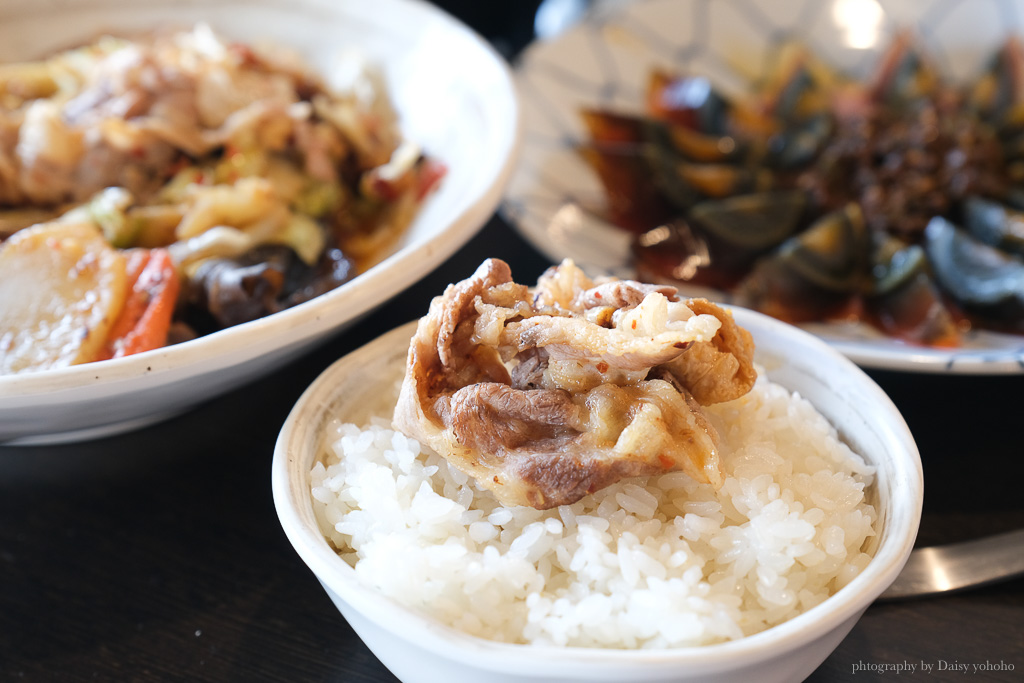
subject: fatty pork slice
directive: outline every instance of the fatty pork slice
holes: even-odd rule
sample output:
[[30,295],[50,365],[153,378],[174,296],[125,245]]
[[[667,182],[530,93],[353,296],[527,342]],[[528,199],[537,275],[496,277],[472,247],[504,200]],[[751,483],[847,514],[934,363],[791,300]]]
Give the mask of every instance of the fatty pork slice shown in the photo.
[[[395,414],[395,427],[429,446],[507,505],[523,505],[544,509],[570,503],[624,478],[682,470],[698,481],[720,486],[717,436],[686,384],[693,378],[706,396],[716,374],[727,373],[728,394],[735,394],[745,375],[737,369],[751,368],[752,345],[726,311],[704,301],[679,302],[674,289],[626,281],[593,282],[569,261],[546,272],[533,292],[512,280],[508,265],[490,258],[466,281],[449,286],[431,305],[410,344],[406,373]],[[691,365],[679,361],[694,347],[704,349]]]

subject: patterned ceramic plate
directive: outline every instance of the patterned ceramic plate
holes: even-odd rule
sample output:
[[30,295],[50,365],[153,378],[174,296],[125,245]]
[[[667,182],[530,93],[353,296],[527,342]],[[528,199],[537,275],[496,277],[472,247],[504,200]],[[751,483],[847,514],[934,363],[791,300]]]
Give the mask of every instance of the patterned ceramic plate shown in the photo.
[[[1012,33],[1024,34],[1024,3],[1007,0],[740,0],[725,3],[703,0],[647,0],[597,3],[581,22],[557,37],[531,45],[520,58],[516,71],[523,112],[523,138],[519,166],[506,195],[503,211],[529,241],[554,261],[569,257],[592,272],[631,277],[628,236],[586,211],[604,205],[603,190],[573,148],[584,134],[577,112],[585,105],[639,113],[649,70],[655,66],[705,74],[726,92],[739,93],[757,75],[780,42],[796,39],[829,63],[853,75],[866,76],[897,33],[909,28],[949,78],[961,81],[980,71],[986,58]],[[935,373],[996,374],[1024,373],[1024,337],[972,331],[962,347],[954,350],[918,348],[885,337],[866,326],[851,324],[818,324],[805,326],[864,367]]]

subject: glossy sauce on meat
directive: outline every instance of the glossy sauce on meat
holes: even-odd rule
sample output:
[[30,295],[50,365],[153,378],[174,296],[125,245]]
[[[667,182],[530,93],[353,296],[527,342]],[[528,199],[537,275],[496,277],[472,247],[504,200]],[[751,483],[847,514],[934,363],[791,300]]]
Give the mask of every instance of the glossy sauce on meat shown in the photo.
[[435,298],[410,344],[405,378],[395,415],[395,427],[433,448],[506,505],[528,505],[542,510],[571,502],[621,479],[680,470],[702,482],[721,485],[717,435],[705,417],[700,405],[731,400],[748,392],[755,379],[752,339],[723,308],[702,300],[679,301],[674,288],[617,280],[594,282],[568,260],[544,273],[533,290],[514,282],[506,263],[490,258],[468,280],[448,286],[444,294]]

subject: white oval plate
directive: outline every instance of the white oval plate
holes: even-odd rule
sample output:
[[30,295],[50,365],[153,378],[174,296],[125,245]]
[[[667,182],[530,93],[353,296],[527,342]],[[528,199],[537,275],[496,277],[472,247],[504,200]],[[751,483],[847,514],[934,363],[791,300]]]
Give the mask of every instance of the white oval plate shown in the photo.
[[299,51],[318,72],[328,74],[344,51],[356,51],[383,70],[405,134],[447,165],[448,174],[412,224],[399,251],[347,284],[300,306],[178,345],[125,358],[29,374],[0,377],[0,442],[32,443],[77,440],[123,431],[175,414],[273,370],[417,281],[462,246],[493,214],[510,173],[518,139],[518,105],[507,63],[474,32],[429,4],[415,0],[265,0],[247,3],[224,0],[67,0],[31,3],[12,1],[0,4],[0,62],[39,57],[93,39],[102,32],[129,34],[162,25],[189,27],[202,19],[227,38],[250,42],[269,41]]
[[[910,28],[949,77],[960,81],[981,70],[984,60],[1012,33],[1024,33],[1024,2],[987,0],[736,0],[728,3],[697,0],[649,0],[630,2],[598,1],[580,23],[553,39],[535,42],[517,62],[516,77],[522,103],[523,139],[519,165],[510,183],[502,211],[530,243],[555,262],[569,257],[590,272],[632,277],[628,235],[581,209],[604,205],[603,191],[594,174],[573,150],[585,134],[577,112],[584,104],[640,114],[648,73],[653,66],[706,74],[726,92],[738,93],[756,76],[780,40],[795,38],[828,62],[854,74],[866,75],[898,31]],[[804,326],[862,366],[879,369],[936,373],[991,374],[1024,373],[1024,337],[986,332],[971,332],[960,349],[919,348],[887,338],[864,325],[817,324]]]

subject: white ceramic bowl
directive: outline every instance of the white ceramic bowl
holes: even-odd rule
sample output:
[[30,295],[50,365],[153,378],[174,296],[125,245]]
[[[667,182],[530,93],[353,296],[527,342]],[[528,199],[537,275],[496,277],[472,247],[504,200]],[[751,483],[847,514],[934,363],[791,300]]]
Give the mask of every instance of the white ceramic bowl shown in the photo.
[[876,498],[879,519],[873,559],[861,574],[825,602],[787,622],[741,640],[697,648],[635,651],[522,646],[485,641],[432,621],[383,596],[358,580],[355,571],[336,555],[317,527],[311,503],[310,476],[326,420],[332,414],[359,423],[367,405],[383,392],[380,379],[384,369],[403,363],[414,324],[403,326],[337,361],[310,386],[289,415],[276,445],[272,475],[274,498],[280,520],[293,546],[316,575],[339,610],[376,656],[403,682],[435,682],[618,681],[640,683],[659,681],[703,681],[707,683],[789,682],[803,680],[834,650],[877,596],[895,579],[912,549],[919,524],[923,494],[922,470],[918,450],[900,413],[880,388],[851,362],[812,335],[757,313],[735,308],[736,321],[754,334],[758,359],[772,379],[810,400],[837,428],[845,442],[877,467]]
[[417,281],[462,246],[494,213],[509,175],[518,141],[518,104],[507,65],[488,44],[465,26],[430,5],[414,0],[263,0],[259,2],[146,0],[63,0],[59,2],[0,2],[0,63],[43,56],[62,48],[89,41],[104,32],[129,34],[161,25],[188,27],[201,19],[229,39],[273,42],[299,51],[318,72],[328,74],[343,50],[355,50],[383,69],[405,134],[447,165],[449,173],[415,220],[397,253],[338,289],[289,310],[175,346],[120,359],[31,374],[0,377],[0,442],[12,440],[22,443],[79,439],[127,429],[172,415],[269,372]]

